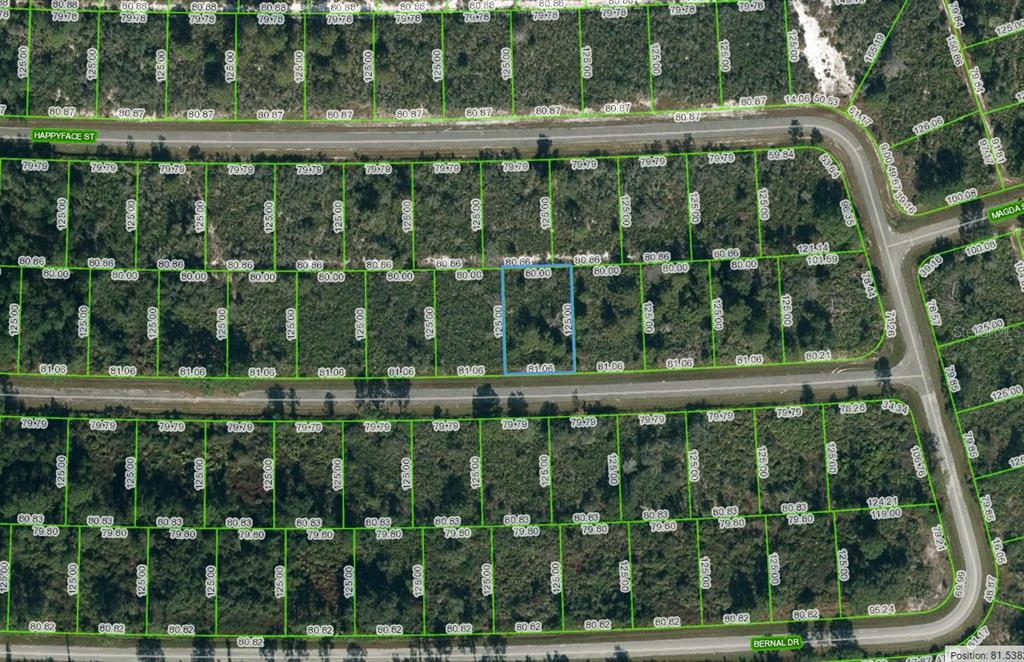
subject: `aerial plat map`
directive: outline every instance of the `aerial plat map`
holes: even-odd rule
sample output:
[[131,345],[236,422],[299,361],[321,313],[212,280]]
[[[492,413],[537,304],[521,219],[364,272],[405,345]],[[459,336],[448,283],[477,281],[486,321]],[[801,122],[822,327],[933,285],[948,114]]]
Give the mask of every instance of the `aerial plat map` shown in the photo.
[[8,660],[560,660],[694,659],[959,661],[1024,659],[1024,9],[1017,0],[690,0],[673,4],[608,0],[272,1],[0,0],[0,306],[8,324],[0,336],[0,634]]

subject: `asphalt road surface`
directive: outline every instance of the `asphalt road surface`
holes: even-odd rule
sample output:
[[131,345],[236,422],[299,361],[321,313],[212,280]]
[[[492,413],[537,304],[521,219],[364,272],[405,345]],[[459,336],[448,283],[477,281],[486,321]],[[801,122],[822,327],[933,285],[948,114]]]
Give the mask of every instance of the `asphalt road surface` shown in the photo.
[[[944,390],[925,343],[930,333],[916,313],[916,289],[904,265],[908,254],[957,229],[958,219],[941,220],[908,233],[897,233],[888,222],[887,194],[876,154],[859,130],[835,116],[804,112],[785,114],[754,113],[706,118],[698,123],[680,124],[665,121],[600,123],[570,122],[549,129],[534,125],[334,130],[324,126],[312,128],[304,126],[231,131],[194,128],[100,125],[100,142],[111,147],[160,143],[173,147],[199,145],[208,151],[306,151],[314,153],[381,153],[393,150],[429,153],[459,153],[480,148],[534,150],[541,139],[553,149],[600,146],[608,150],[658,141],[682,140],[688,133],[698,145],[706,142],[727,145],[784,141],[794,119],[807,131],[816,127],[835,148],[846,170],[865,231],[880,257],[886,304],[896,310],[900,336],[906,348],[902,360],[892,368],[892,382],[916,391],[924,405],[922,424],[935,435],[938,465],[932,469],[946,505],[946,529],[959,543],[967,578],[963,597],[933,617],[867,622],[854,626],[854,638],[861,647],[928,646],[938,642],[953,643],[974,625],[982,604],[987,543],[975,535],[976,506],[955,469],[954,459],[962,453],[960,442],[950,431],[943,418]],[[634,396],[660,399],[741,393],[756,397],[788,392],[805,384],[833,387],[876,382],[872,370],[853,369],[808,375],[762,376],[755,371],[718,376],[710,372],[705,380],[679,382],[656,375],[638,382],[584,381],[574,384],[520,381],[513,387],[531,402],[570,397],[597,399]],[[555,644],[508,638],[503,654],[507,658],[541,657],[555,652],[574,658],[612,657],[620,648],[633,657],[727,654],[750,654],[750,632],[743,634],[723,631],[692,637],[629,634],[572,638]],[[212,397],[175,392],[171,385],[150,389],[111,383],[60,388],[39,380],[19,386],[19,397],[85,402],[111,398],[130,404],[136,398],[173,407],[191,398],[218,405],[249,398],[267,402],[263,391]],[[135,655],[134,651],[78,645],[77,640],[70,647],[26,644],[11,645],[12,655],[108,659]],[[472,399],[474,389],[460,382],[414,381],[409,397],[424,402],[445,402]],[[366,660],[409,656],[408,645],[384,643],[367,651]],[[322,399],[325,388],[317,386],[297,392],[299,399]],[[0,138],[28,134],[24,127],[0,127]],[[329,388],[336,398],[355,397],[350,385]],[[164,650],[167,659],[190,659],[192,650]],[[478,659],[480,652],[455,652],[448,659]],[[231,650],[232,659],[257,658],[257,653]],[[761,633],[785,633],[786,625],[759,628]],[[343,649],[331,656],[341,660]],[[219,647],[218,657],[228,653]]]

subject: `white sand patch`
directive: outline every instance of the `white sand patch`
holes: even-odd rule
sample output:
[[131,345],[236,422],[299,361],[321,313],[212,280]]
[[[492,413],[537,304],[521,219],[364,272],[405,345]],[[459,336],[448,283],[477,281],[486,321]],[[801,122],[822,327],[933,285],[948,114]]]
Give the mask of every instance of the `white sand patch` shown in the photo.
[[811,15],[801,0],[792,0],[803,35],[804,47],[803,53],[819,85],[819,91],[825,94],[842,96],[851,94],[854,89],[854,82],[848,75],[842,55],[829,41],[828,37],[824,35],[817,19]]

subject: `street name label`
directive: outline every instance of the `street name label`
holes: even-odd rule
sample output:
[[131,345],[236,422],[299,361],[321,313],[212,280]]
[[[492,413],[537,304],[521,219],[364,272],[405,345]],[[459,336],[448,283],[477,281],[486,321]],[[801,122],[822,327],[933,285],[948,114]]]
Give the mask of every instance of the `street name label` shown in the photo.
[[1024,199],[1004,205],[989,209],[988,214],[990,221],[994,223],[1009,218],[1019,215],[1024,214]]
[[753,651],[774,651],[797,650],[803,647],[804,641],[801,635],[787,635],[761,636],[752,638],[750,644]]
[[32,129],[31,138],[31,142],[39,142],[69,144],[76,144],[95,143],[98,138],[98,131],[92,130],[52,129]]

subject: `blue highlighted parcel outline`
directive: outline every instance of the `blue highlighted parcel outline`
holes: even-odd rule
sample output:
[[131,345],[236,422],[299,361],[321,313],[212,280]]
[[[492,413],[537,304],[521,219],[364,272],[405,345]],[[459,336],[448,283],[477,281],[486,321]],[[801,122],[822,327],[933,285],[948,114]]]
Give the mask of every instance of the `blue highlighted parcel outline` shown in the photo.
[[[573,264],[558,264],[545,263],[541,264],[511,265],[501,265],[500,270],[501,312],[502,334],[502,374],[511,376],[543,374],[553,375],[564,374],[575,374],[577,370],[576,339],[575,310],[574,275]],[[505,275],[507,270],[543,269],[542,268],[558,269],[567,270],[569,278],[569,301],[571,332],[571,370],[518,371],[508,371],[508,353],[507,349],[508,335]]]

